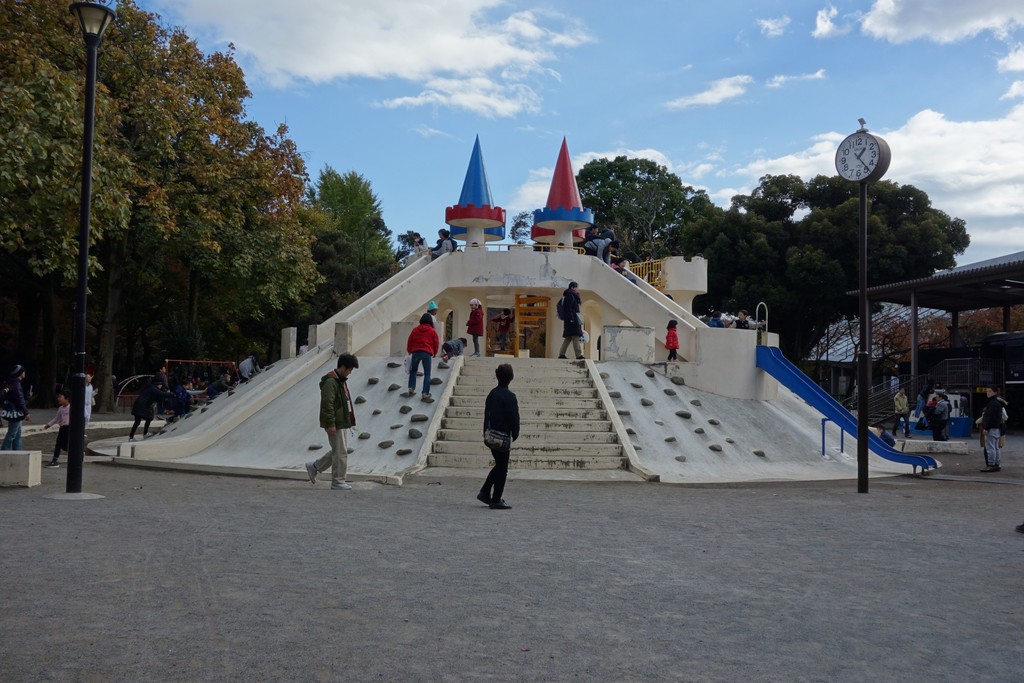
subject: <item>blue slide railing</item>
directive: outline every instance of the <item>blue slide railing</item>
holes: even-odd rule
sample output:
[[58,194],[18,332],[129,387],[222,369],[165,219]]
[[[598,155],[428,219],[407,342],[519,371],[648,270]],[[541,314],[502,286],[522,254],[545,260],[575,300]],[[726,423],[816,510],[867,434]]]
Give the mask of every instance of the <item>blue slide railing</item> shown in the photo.
[[[757,346],[756,351],[757,367],[765,371],[825,416],[833,421],[844,431],[857,438],[857,421],[854,416],[781,354],[781,350],[775,347]],[[915,474],[919,466],[925,471],[939,466],[935,459],[926,455],[904,453],[896,450],[884,443],[877,435],[869,431],[869,449],[878,456],[888,460],[913,466]]]

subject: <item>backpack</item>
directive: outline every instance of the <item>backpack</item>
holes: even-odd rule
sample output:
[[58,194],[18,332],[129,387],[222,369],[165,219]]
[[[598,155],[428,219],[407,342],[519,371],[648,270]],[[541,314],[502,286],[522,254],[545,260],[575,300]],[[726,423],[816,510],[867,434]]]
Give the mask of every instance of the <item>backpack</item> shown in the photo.
[[565,320],[564,313],[564,296],[556,303],[556,313],[559,320]]

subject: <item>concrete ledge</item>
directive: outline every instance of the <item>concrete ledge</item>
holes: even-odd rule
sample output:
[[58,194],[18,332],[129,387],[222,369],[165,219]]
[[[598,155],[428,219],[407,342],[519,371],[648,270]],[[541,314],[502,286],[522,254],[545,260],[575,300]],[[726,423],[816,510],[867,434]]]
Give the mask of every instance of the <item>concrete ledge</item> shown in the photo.
[[[148,460],[120,457],[114,457],[99,464],[106,464],[162,470],[167,470],[246,477],[284,479],[308,481],[308,476],[305,470],[244,467],[198,464],[194,463],[171,461]],[[401,486],[403,477],[390,475],[362,475],[349,471],[347,477],[347,481],[371,481],[384,484]],[[329,478],[329,470],[325,475]]]
[[[968,446],[966,442],[958,441],[944,441],[902,440],[902,451],[911,454],[925,454],[932,455],[941,454],[964,455],[968,454]],[[897,442],[898,447],[901,442]]]
[[41,484],[41,451],[0,451],[0,486],[12,486],[33,487]]

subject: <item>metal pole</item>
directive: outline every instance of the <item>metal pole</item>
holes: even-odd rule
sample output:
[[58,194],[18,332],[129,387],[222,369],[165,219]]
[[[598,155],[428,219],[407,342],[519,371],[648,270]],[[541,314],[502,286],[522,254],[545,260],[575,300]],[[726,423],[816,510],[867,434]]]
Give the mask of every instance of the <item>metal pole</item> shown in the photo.
[[868,387],[870,380],[870,343],[869,328],[870,314],[867,293],[867,182],[860,182],[859,231],[859,298],[860,320],[860,349],[858,355],[858,406],[857,437],[858,493],[868,493]]
[[77,293],[73,322],[73,366],[68,457],[67,493],[81,493],[85,435],[85,386],[86,318],[89,254],[92,154],[95,117],[95,97],[97,74],[97,54],[101,36],[85,36],[87,51],[80,214]]

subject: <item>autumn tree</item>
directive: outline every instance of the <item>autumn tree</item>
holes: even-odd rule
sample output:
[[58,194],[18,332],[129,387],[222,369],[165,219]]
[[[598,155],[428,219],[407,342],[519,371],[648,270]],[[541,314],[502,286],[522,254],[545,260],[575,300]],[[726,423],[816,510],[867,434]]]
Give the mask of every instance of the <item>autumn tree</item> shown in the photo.
[[[130,373],[139,354],[153,363],[161,353],[169,319],[182,329],[172,335],[176,340],[210,338],[201,332],[214,331],[229,353],[251,342],[239,330],[239,322],[262,319],[308,292],[320,280],[310,253],[311,235],[298,216],[304,205],[305,166],[283,127],[270,135],[245,117],[244,102],[250,93],[231,52],[204,55],[182,30],[162,28],[155,17],[128,0],[119,3],[117,20],[108,30],[101,48],[97,110],[89,336],[94,345],[101,409],[112,409],[110,379],[115,362]],[[0,178],[9,178],[29,196],[13,208],[0,204],[0,222],[23,226],[15,239],[4,239],[5,258],[36,265],[35,276],[67,279],[68,266],[77,250],[67,246],[74,229],[79,181],[70,172],[72,151],[81,139],[81,124],[72,121],[83,70],[80,31],[65,7],[43,0],[0,0],[11,19],[0,28],[0,50],[5,50],[2,88],[19,96],[3,100],[7,119],[17,121],[38,113],[48,125],[27,127],[40,140],[24,142],[22,158],[0,155]],[[44,258],[32,230],[39,231],[46,226],[56,256]],[[18,329],[27,336],[35,326],[26,314]],[[38,207],[30,217],[16,214],[34,204]],[[35,169],[27,185],[17,175]],[[26,285],[45,292],[41,283],[25,279]]]

